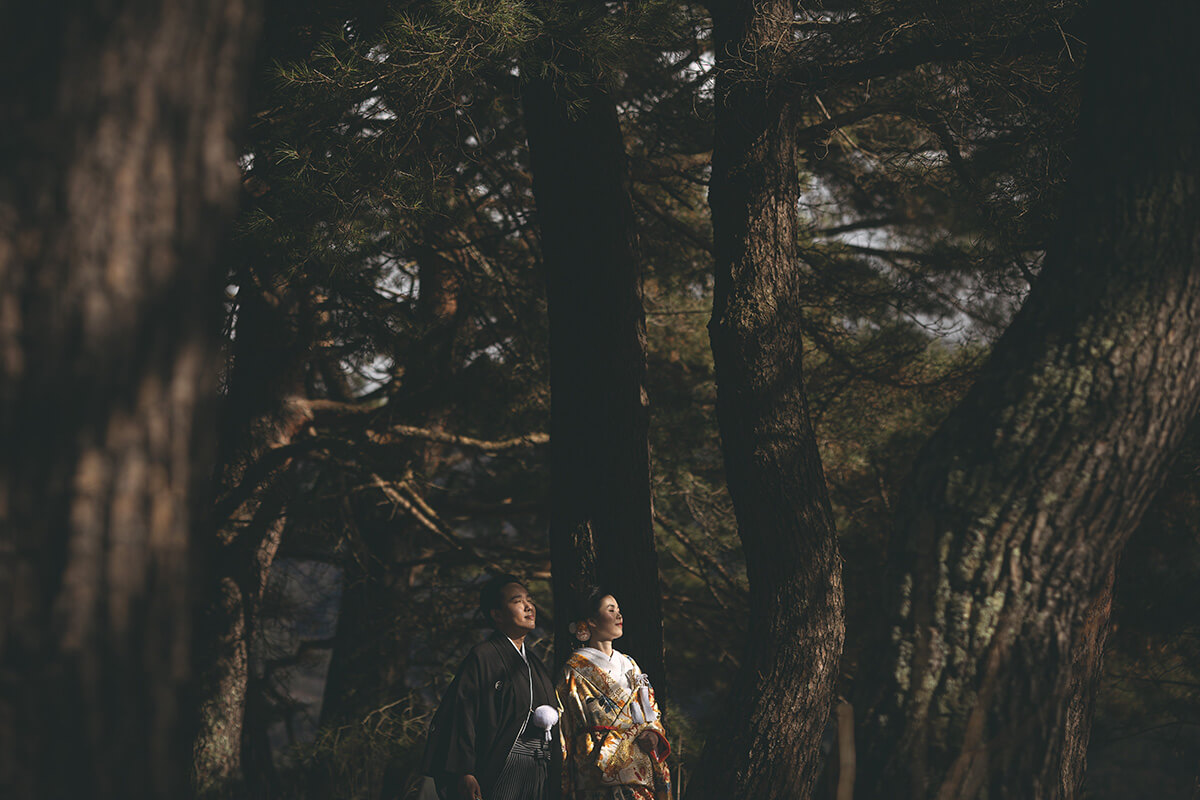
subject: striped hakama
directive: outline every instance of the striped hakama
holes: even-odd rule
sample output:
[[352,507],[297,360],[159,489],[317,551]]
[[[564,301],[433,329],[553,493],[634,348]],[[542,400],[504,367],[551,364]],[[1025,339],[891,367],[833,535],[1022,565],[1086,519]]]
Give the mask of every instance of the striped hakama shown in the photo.
[[532,735],[524,735],[516,739],[508,755],[504,766],[487,800],[547,800],[548,773],[551,760],[551,743],[546,741],[541,731],[535,728]]

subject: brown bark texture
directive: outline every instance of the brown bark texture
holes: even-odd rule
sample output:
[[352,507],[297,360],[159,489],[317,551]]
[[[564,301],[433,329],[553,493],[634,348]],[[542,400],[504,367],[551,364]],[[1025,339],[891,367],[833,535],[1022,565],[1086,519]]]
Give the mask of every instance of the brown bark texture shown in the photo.
[[[646,333],[642,294],[642,266],[629,186],[629,169],[613,97],[597,84],[569,91],[547,79],[534,78],[524,83],[522,101],[532,165],[533,187],[541,233],[549,315],[551,406],[551,504],[550,539],[556,614],[556,658],[562,663],[575,642],[566,630],[574,598],[595,582],[615,595],[628,622],[619,648],[635,657],[658,687],[665,688],[661,599],[651,506],[649,445],[649,400],[646,388]],[[566,46],[552,55],[569,71],[584,69]]]
[[976,385],[919,455],[899,509],[893,550],[892,607],[868,649],[874,656],[860,681],[860,796],[907,798],[1070,798],[1078,796],[1089,729],[1091,698],[1103,640],[1106,598],[1118,553],[1143,513],[1200,402],[1200,105],[1180,99],[1197,97],[1200,84],[1187,25],[1179,25],[1166,2],[1153,2],[1135,12],[1106,1],[1094,8],[1079,140],[1059,237],[1027,302],[997,346]]
[[186,796],[191,725],[192,619],[198,577],[196,546],[208,506],[222,274],[213,257],[233,208],[238,177],[233,139],[258,14],[252,0],[5,4],[0,26],[12,36],[0,56],[8,81],[0,108],[0,768],[0,797],[176,798]]
[[1064,751],[1061,760],[1060,791],[1063,798],[1075,797],[1083,787],[1086,770],[1086,758],[1096,697],[1102,678],[1103,659],[1110,623],[1116,567],[1115,563],[1110,569],[1104,586],[1085,611],[1081,634],[1073,649],[1070,670],[1072,682],[1067,691],[1068,704],[1062,739]]
[[798,185],[794,124],[786,90],[777,91],[756,67],[773,59],[778,43],[789,39],[790,2],[731,2],[714,6],[714,41],[717,55],[716,122],[710,202],[713,222],[716,271],[713,315],[709,327],[717,381],[717,412],[728,482],[747,565],[750,599],[747,653],[735,681],[730,706],[705,744],[705,755],[688,791],[699,798],[757,800],[809,797],[820,766],[818,747],[833,701],[844,635],[841,565],[826,487],[804,391],[801,332],[801,264],[796,250]]

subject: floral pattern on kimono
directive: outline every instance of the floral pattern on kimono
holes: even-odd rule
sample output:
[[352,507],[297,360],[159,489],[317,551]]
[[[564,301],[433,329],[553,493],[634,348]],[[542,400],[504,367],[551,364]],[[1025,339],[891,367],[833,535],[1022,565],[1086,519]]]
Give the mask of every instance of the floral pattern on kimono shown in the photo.
[[[562,776],[564,800],[671,800],[670,777],[666,761],[670,751],[652,688],[645,684],[648,708],[638,690],[631,691],[578,651],[568,659],[564,679],[557,691],[563,708],[559,729],[564,753]],[[636,743],[645,730],[653,732],[661,739],[654,755],[648,754]],[[626,656],[637,676],[641,670],[633,659]]]

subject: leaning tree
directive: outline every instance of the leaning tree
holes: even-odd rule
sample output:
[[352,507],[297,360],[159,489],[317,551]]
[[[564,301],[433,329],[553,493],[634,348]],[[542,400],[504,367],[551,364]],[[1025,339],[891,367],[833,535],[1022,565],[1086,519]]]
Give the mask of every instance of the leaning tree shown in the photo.
[[1190,43],[1165,4],[1155,4],[1134,16],[1106,1],[1094,7],[1076,155],[1058,235],[1028,301],[999,342],[972,390],[919,455],[897,512],[890,605],[869,649],[877,656],[862,676],[859,707],[863,730],[862,777],[868,791],[902,797],[1076,797],[1080,789],[1112,573],[1122,547],[1146,508],[1200,403],[1200,185],[1200,109],[1177,98],[1196,96],[1200,71],[1179,64]]

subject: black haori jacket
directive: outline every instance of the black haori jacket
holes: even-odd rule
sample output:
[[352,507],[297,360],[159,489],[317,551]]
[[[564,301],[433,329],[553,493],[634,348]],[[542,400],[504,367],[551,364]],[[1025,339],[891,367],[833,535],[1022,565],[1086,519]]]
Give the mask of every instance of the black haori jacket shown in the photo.
[[[530,708],[530,670],[514,646],[503,634],[496,632],[486,640],[472,648],[460,666],[431,723],[422,764],[422,773],[434,778],[440,796],[454,798],[455,786],[463,774],[473,774],[480,784],[483,797],[488,798]],[[553,682],[547,669],[533,653],[527,639],[526,654],[532,671],[533,707],[545,704],[558,708]],[[560,796],[561,753],[557,725],[551,731],[551,761],[547,781],[548,797],[554,799]]]

